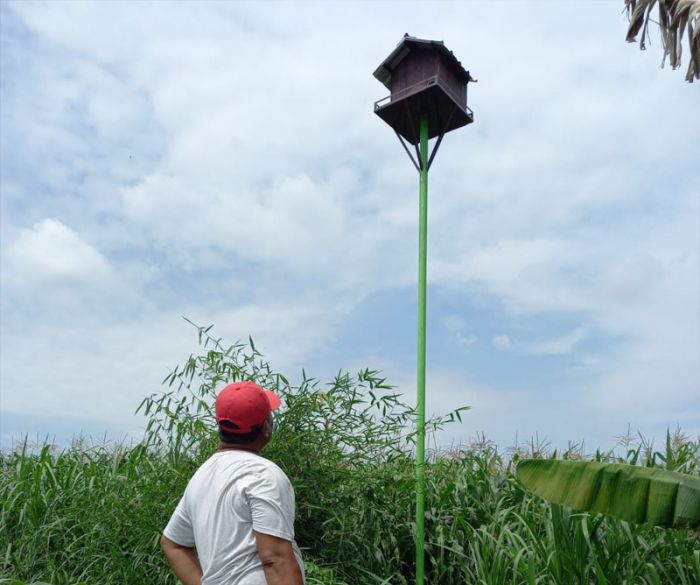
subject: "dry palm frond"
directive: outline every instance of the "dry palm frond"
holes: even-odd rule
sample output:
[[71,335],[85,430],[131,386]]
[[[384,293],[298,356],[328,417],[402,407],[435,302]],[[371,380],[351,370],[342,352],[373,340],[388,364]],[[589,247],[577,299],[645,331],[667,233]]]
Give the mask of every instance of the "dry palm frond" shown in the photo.
[[680,67],[683,44],[683,35],[687,34],[688,47],[690,52],[688,69],[686,75],[686,80],[691,83],[696,79],[700,80],[700,0],[625,0],[626,9],[630,22],[626,38],[627,42],[635,42],[637,36],[641,30],[640,49],[645,50],[648,37],[648,25],[650,21],[654,22],[651,17],[654,6],[658,6],[658,20],[664,53],[662,61],[662,67],[668,57],[669,63],[673,69]]

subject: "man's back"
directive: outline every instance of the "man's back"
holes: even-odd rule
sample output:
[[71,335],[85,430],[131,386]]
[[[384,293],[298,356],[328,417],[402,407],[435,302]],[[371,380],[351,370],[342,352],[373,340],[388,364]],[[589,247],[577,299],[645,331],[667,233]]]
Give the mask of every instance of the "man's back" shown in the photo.
[[295,506],[293,489],[286,475],[272,462],[251,452],[240,450],[224,450],[214,454],[200,467],[192,478],[164,533],[167,538],[182,546],[196,547],[203,574],[202,585],[267,585],[265,575],[256,544],[255,532],[271,535],[292,542],[293,551],[303,576],[304,571],[300,552],[294,540],[294,522]]

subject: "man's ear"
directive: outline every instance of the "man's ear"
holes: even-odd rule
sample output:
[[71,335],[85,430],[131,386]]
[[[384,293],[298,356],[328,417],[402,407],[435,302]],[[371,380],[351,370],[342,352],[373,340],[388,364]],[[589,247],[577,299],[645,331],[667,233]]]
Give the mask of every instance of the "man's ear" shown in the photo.
[[269,419],[266,419],[263,425],[262,433],[265,438],[270,438],[272,434],[272,426],[270,423]]

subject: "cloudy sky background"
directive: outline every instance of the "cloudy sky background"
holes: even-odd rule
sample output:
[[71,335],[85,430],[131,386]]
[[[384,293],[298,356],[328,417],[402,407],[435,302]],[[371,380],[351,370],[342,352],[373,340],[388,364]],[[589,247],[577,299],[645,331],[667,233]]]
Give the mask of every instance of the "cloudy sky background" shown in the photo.
[[415,383],[418,176],[389,127],[372,113],[372,103],[388,93],[371,75],[405,33],[443,40],[479,82],[469,87],[476,123],[446,136],[430,176],[427,409],[434,412],[471,404],[463,422],[436,439],[443,446],[467,441],[481,431],[504,447],[537,434],[558,445],[584,440],[588,449],[612,447],[627,428],[657,437],[677,425],[692,435],[700,434],[700,185],[700,93],[679,72],[659,68],[661,50],[656,29],[646,52],[624,42],[626,23],[621,2],[335,3],[2,2],[1,157],[2,193],[0,441],[5,448],[24,433],[66,444],[75,433],[114,437],[140,437],[144,420],[133,411],[174,366],[196,350],[196,331],[180,317],[215,327],[216,334],[231,342],[251,335],[275,369],[298,381],[303,366],[308,374],[326,380],[340,369],[379,368],[413,403]]

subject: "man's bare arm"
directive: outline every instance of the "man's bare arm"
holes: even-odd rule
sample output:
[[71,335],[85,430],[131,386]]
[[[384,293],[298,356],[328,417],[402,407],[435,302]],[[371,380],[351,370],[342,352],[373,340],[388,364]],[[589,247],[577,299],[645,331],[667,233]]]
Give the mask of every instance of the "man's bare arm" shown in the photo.
[[303,577],[292,548],[292,543],[284,539],[255,531],[255,535],[258,553],[262,563],[268,585],[303,585]]
[[162,534],[160,542],[166,557],[171,568],[183,585],[201,585],[202,571],[195,549],[179,545]]

